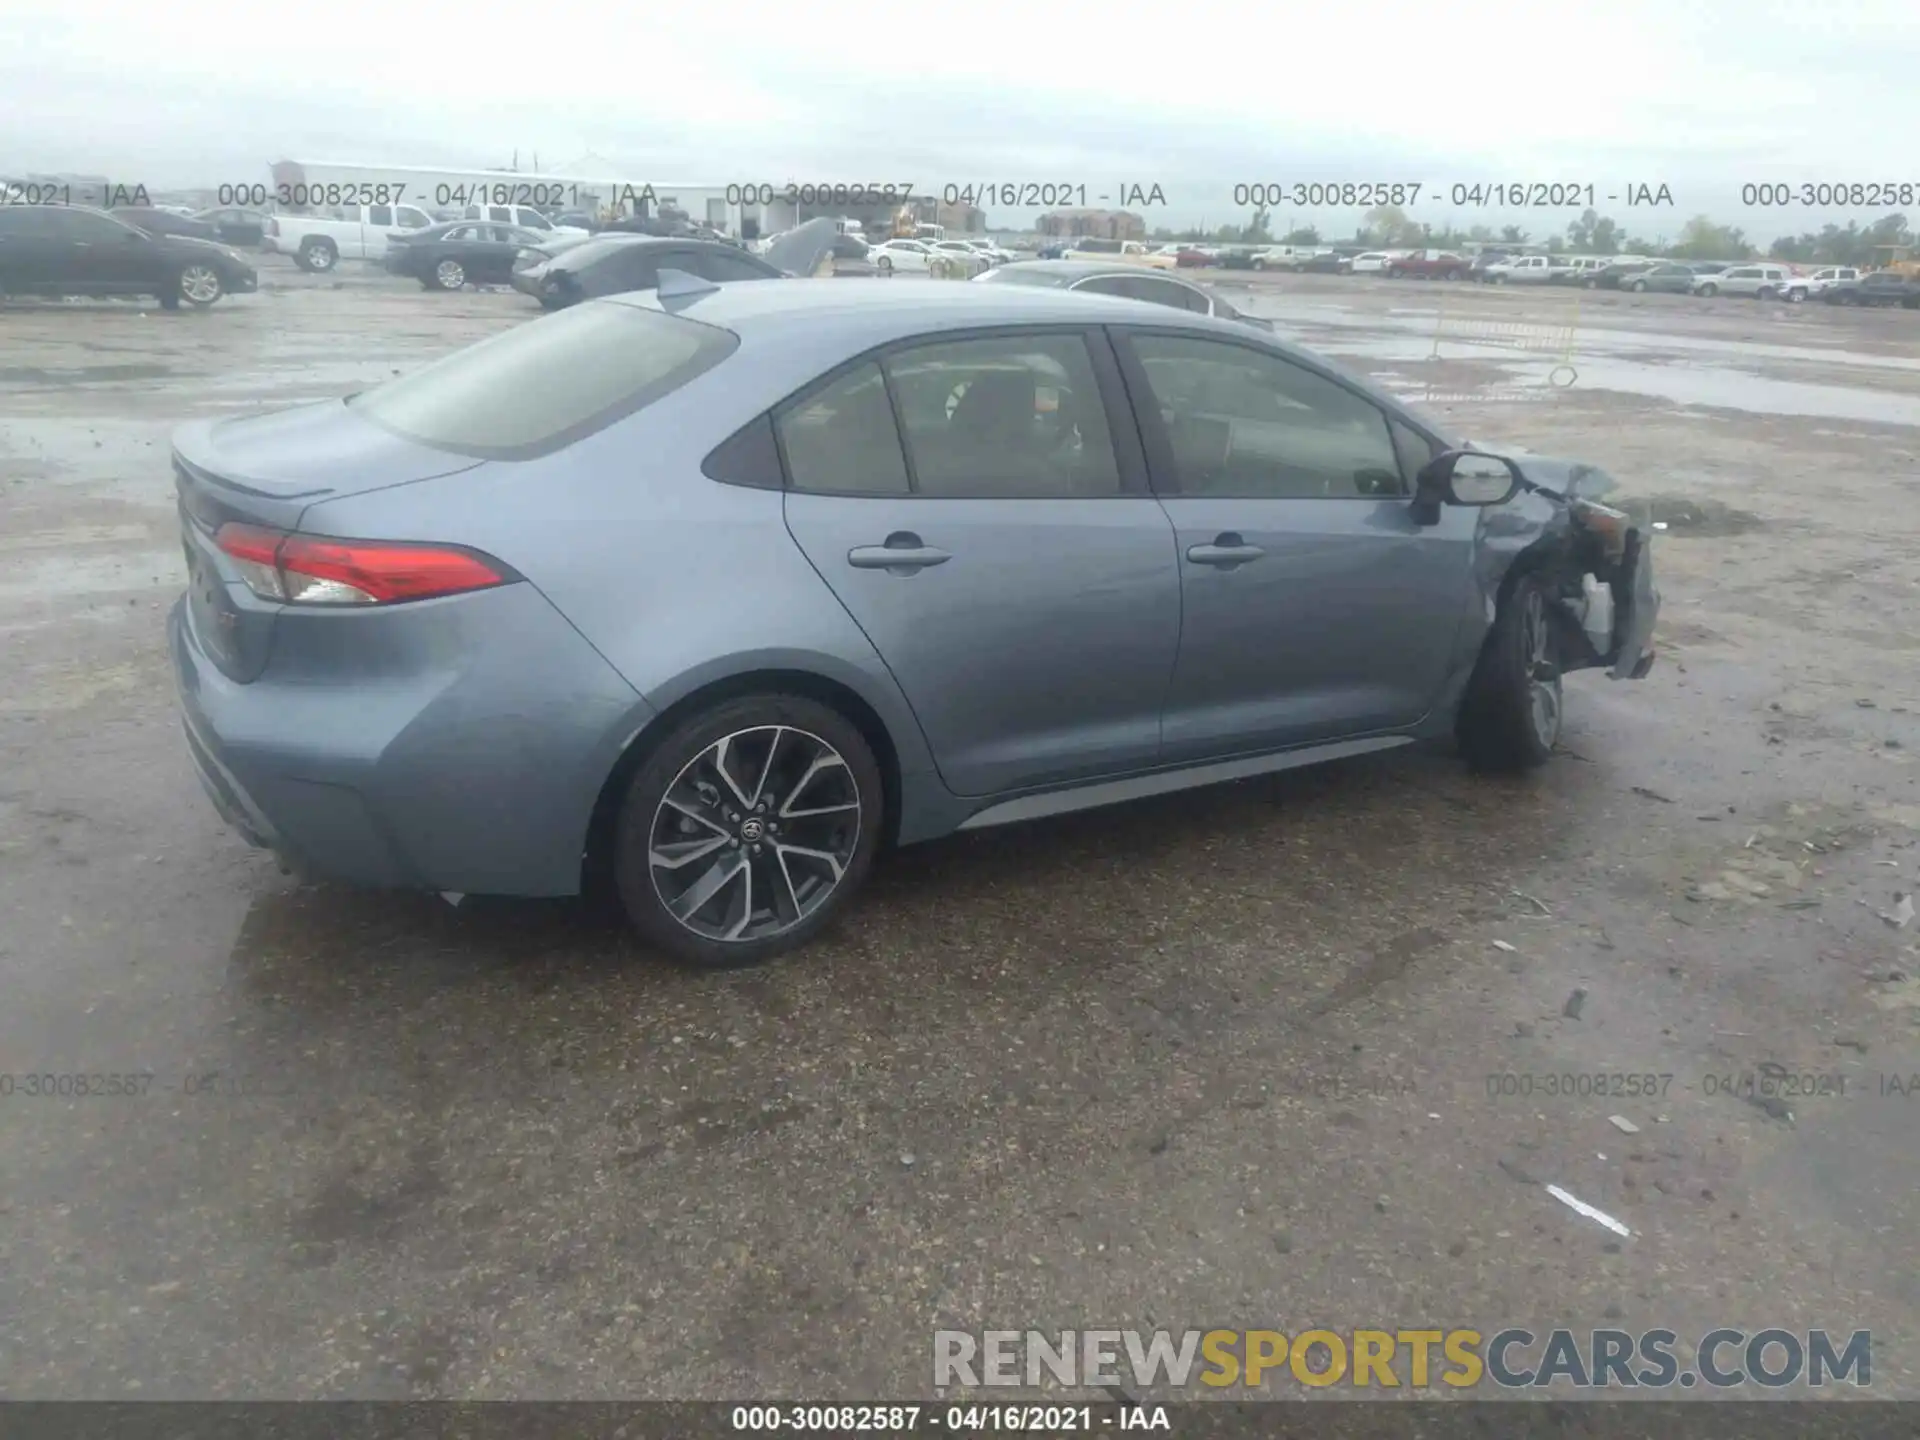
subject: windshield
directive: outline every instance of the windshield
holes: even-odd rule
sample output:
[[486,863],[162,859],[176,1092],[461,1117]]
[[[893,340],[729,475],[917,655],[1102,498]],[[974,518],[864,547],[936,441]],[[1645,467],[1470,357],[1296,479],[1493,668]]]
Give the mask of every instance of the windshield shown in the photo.
[[739,341],[729,332],[633,305],[603,301],[576,306],[513,328],[348,400],[354,413],[401,436],[437,448],[488,459],[523,460],[561,448],[673,392],[732,353]]

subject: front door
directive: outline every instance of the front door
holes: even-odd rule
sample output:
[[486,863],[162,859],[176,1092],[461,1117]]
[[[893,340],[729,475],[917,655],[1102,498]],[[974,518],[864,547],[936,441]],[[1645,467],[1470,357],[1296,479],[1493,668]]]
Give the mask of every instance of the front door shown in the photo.
[[1168,517],[1146,489],[1139,452],[1109,425],[1109,403],[1124,403],[1103,337],[1069,329],[1011,331],[915,344],[850,368],[784,411],[777,425],[791,483],[785,510],[792,535],[888,664],[926,734],[943,779],[957,795],[980,796],[1146,768],[1159,757],[1161,708],[1175,656],[1180,620],[1180,582]]
[[171,293],[169,260],[161,242],[141,230],[88,210],[62,208],[58,218],[58,233],[65,246],[67,272],[93,293],[149,294]]
[[1154,483],[1175,526],[1182,587],[1183,632],[1163,726],[1164,759],[1175,762],[1349,737],[1410,726],[1434,705],[1474,592],[1469,569],[1478,511],[1446,506],[1438,526],[1421,527],[1410,516],[1407,472],[1385,412],[1368,397],[1264,347],[1179,333],[1136,331],[1119,335],[1119,349],[1147,441]]

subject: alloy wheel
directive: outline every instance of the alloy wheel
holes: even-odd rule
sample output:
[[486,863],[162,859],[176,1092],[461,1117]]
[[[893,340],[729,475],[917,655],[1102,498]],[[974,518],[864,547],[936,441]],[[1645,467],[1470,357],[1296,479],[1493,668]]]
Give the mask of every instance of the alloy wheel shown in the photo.
[[436,278],[442,289],[455,290],[462,288],[465,283],[464,269],[458,261],[451,259],[444,259],[436,267]]
[[182,271],[178,285],[183,296],[191,302],[203,305],[213,303],[221,295],[221,284],[218,274],[210,267],[203,265],[192,265]]
[[649,870],[661,906],[683,927],[706,940],[726,942],[762,941],[787,932],[816,912],[838,890],[859,845],[863,817],[855,775],[839,752],[821,737],[790,725],[771,725],[734,732],[710,744],[684,766],[666,790],[649,827]]
[[1531,721],[1536,738],[1543,748],[1551,749],[1557,740],[1561,724],[1562,701],[1559,672],[1553,658],[1551,626],[1546,613],[1546,602],[1540,590],[1530,586],[1525,589],[1521,621],[1522,641]]

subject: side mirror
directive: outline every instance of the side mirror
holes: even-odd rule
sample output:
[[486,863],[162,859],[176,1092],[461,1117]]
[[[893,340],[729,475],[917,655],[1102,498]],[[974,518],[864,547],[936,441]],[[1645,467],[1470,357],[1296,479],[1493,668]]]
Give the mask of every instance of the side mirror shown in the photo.
[[1516,493],[1522,480],[1518,468],[1510,459],[1478,452],[1457,450],[1443,453],[1424,466],[1417,476],[1413,509],[1416,522],[1425,525],[1438,524],[1441,504],[1474,507],[1488,507],[1505,503]]

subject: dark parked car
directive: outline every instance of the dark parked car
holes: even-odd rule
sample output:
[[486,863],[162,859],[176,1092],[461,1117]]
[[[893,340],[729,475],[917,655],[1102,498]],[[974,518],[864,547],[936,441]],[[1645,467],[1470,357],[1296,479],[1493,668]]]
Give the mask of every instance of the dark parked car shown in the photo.
[[269,216],[262,212],[241,208],[222,208],[200,212],[194,218],[213,227],[214,237],[223,243],[237,247],[257,248],[261,246]]
[[532,231],[496,222],[463,220],[389,236],[384,263],[388,273],[415,278],[426,288],[455,291],[469,284],[510,284],[517,257],[544,244],[544,238]]
[[585,210],[570,210],[561,212],[551,217],[553,225],[557,226],[581,228],[595,233],[602,228],[602,222],[596,213]]
[[1689,294],[1699,274],[1691,265],[1675,262],[1658,262],[1621,280],[1618,287],[1629,291]]
[[1314,255],[1296,268],[1300,273],[1343,274],[1350,274],[1352,270],[1352,256],[1330,251]]
[[216,228],[208,222],[149,207],[116,207],[106,212],[116,219],[152,235],[173,236],[205,240],[218,239]]
[[884,284],[716,284],[594,301],[511,328],[385,385],[273,414],[194,421],[174,435],[173,475],[189,582],[167,625],[187,749],[216,807],[239,833],[307,871],[369,885],[458,894],[570,895],[604,875],[648,945],[695,965],[741,966],[799,947],[846,913],[882,849],[1453,736],[1476,769],[1520,771],[1548,763],[1561,732],[1565,672],[1647,673],[1657,612],[1648,534],[1596,500],[1613,482],[1588,464],[1475,450],[1330,361],[1235,324],[1109,297],[1029,286],[896,279]]
[[973,283],[1027,285],[1118,296],[1237,322],[1272,332],[1272,321],[1241,312],[1223,298],[1197,284],[1133,264],[1107,264],[1091,261],[1035,261],[1005,264],[973,277]]
[[1459,253],[1443,250],[1427,249],[1396,256],[1389,261],[1385,272],[1389,278],[1403,278],[1461,280],[1469,278],[1473,263]]
[[1920,308],[1920,282],[1891,271],[1869,273],[1857,281],[1840,282],[1827,287],[1819,297],[1830,304],[1868,306],[1900,306],[1911,309]]
[[196,307],[210,306],[224,294],[254,292],[258,284],[256,270],[235,251],[209,240],[149,232],[121,221],[102,210],[68,205],[0,205],[0,293],[61,296],[155,296],[163,309],[177,309],[183,299]]
[[1649,260],[1636,260],[1611,263],[1584,276],[1581,282],[1584,288],[1623,289],[1627,280],[1652,268],[1657,262]]
[[614,232],[598,235],[524,268],[515,268],[512,278],[514,287],[538,299],[544,308],[557,309],[587,299],[655,288],[662,269],[679,270],[707,280],[720,281],[784,278],[785,273],[761,258],[729,244],[698,240],[656,237]]

